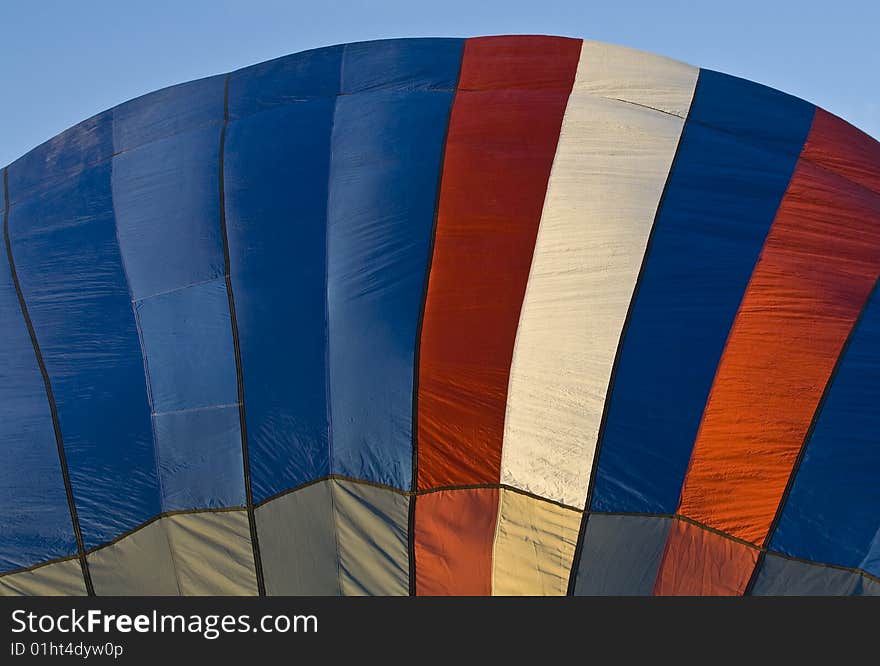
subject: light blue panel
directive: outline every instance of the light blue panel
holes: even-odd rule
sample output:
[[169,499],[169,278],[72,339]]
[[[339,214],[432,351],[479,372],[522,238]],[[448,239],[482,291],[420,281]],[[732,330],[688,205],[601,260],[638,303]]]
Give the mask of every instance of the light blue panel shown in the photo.
[[120,247],[134,300],[224,276],[224,267],[219,198],[219,159],[220,127],[212,126],[183,133],[145,144],[113,158],[113,194]]
[[[382,75],[394,77],[403,72],[413,80],[402,88],[358,93],[338,98],[334,120],[331,159],[327,249],[332,472],[409,490],[412,476],[412,431],[413,369],[417,330],[430,250],[442,155],[453,92],[425,90],[439,81],[446,85],[457,78],[462,42],[409,40],[402,43],[375,42],[346,51],[343,80],[356,88],[363,84],[373,88]],[[382,67],[390,52],[398,64],[386,72]],[[412,76],[413,72],[425,78],[424,84]]]
[[212,281],[155,296],[138,302],[137,309],[147,361],[154,413],[172,412],[237,403],[237,381],[227,295],[225,281],[221,278]]
[[238,405],[228,407],[208,408],[154,415],[158,463],[164,511],[241,506],[246,505]]

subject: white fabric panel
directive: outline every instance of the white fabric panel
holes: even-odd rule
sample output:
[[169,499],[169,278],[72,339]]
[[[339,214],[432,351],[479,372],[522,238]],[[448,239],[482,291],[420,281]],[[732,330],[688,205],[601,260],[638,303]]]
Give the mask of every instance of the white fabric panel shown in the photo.
[[642,106],[610,99],[628,97],[640,104],[686,111],[698,77],[698,69],[625,49],[585,43],[573,91],[568,103],[549,182],[517,335],[510,376],[500,482],[573,506],[583,508],[609,378],[621,332],[656,212],[684,123],[683,119]]
[[86,590],[79,560],[75,558],[69,560],[53,563],[18,573],[5,575],[0,578],[0,596],[86,596]]
[[691,103],[699,69],[684,63],[633,49],[585,40],[582,47],[577,76],[573,90],[647,106],[685,118]]
[[580,525],[582,513],[502,488],[493,552],[492,591],[493,596],[565,596]]

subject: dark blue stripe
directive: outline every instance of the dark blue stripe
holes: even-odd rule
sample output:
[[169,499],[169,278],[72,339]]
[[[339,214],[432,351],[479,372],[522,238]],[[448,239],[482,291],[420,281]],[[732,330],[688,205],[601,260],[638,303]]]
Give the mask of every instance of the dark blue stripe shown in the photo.
[[53,388],[76,503],[86,548],[95,547],[150,518],[160,511],[159,496],[143,362],[135,321],[116,237],[111,184],[111,162],[106,159],[95,165],[95,160],[112,154],[112,130],[108,113],[86,122],[37,149],[9,167],[9,184],[13,202],[8,223],[18,274]]
[[591,506],[596,511],[674,513],[699,424],[721,354],[740,302],[812,122],[813,105],[760,85],[707,70],[701,70],[697,89],[652,238],[621,349],[601,439],[598,466]]
[[237,72],[230,77],[229,115],[224,163],[226,215],[231,277],[235,298],[248,426],[251,485],[255,502],[329,473],[328,407],[326,397],[326,321],[325,302],[327,189],[332,118],[339,81],[342,49],[337,47],[299,54]]
[[770,544],[770,549],[795,557],[861,569],[880,577],[880,446],[877,441],[880,428],[880,368],[880,291],[875,291],[853,335],[823,406]]
[[412,476],[412,399],[416,335],[430,247],[443,144],[463,47],[463,40],[400,40],[347,46],[343,68],[343,89],[354,93],[339,98],[336,108],[332,143],[328,219],[328,294],[332,472],[409,490]]
[[[5,411],[0,423],[0,542],[0,572],[31,566],[47,559],[77,554],[77,545],[67,501],[48,400],[26,324],[20,308],[5,248],[0,253],[0,340],[0,401]],[[5,209],[4,188],[0,184],[0,216]]]

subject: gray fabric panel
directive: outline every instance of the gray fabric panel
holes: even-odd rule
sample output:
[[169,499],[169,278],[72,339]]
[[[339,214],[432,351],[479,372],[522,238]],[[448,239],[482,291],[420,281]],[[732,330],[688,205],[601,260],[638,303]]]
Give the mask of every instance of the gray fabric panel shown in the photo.
[[409,591],[408,520],[409,498],[389,490],[345,481],[333,481],[333,490],[338,534],[341,593],[347,596],[375,595],[392,596],[406,596]]
[[880,596],[880,582],[863,576],[861,583],[861,594],[864,596]]
[[0,596],[86,596],[86,591],[81,567],[78,559],[72,559],[38,567],[34,569],[14,574],[10,574],[0,577]]
[[857,573],[785,558],[767,553],[751,594],[755,596],[841,596],[876,595],[880,594],[880,584]]
[[247,512],[243,510],[217,512],[202,512],[190,514],[177,514],[160,520],[165,523],[181,595],[200,595],[248,596],[257,595],[256,578]]
[[175,596],[181,594],[176,578],[173,561],[167,535],[160,519],[139,529],[115,543],[91,553],[87,557],[96,596],[152,595]]
[[96,594],[100,596],[155,595],[256,595],[257,591],[252,549],[246,510],[186,513],[162,517],[114,543],[87,555]]
[[337,551],[330,482],[322,481],[274,499],[259,507],[255,511],[265,584],[268,595],[319,596],[340,595]]
[[672,518],[592,514],[589,518],[574,592],[576,596],[607,595],[651,595],[671,524]]

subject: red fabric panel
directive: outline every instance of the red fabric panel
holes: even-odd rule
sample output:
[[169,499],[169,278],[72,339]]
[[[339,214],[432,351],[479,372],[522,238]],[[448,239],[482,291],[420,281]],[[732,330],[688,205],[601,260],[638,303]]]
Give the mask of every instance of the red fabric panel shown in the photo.
[[428,286],[420,349],[418,401],[418,485],[419,489],[499,482],[501,453],[509,374],[516,332],[546,190],[564,112],[578,63],[581,40],[544,37],[498,37],[466,40],[460,82],[452,110],[443,168],[433,260]]
[[416,497],[414,542],[416,579],[416,594],[420,596],[486,596],[491,595],[492,556],[495,526],[499,501],[499,490],[495,488],[480,488],[439,491]]
[[665,553],[655,583],[654,592],[655,596],[739,596],[745,588],[757,561],[758,551],[745,545],[687,522],[674,520],[669,535]]

